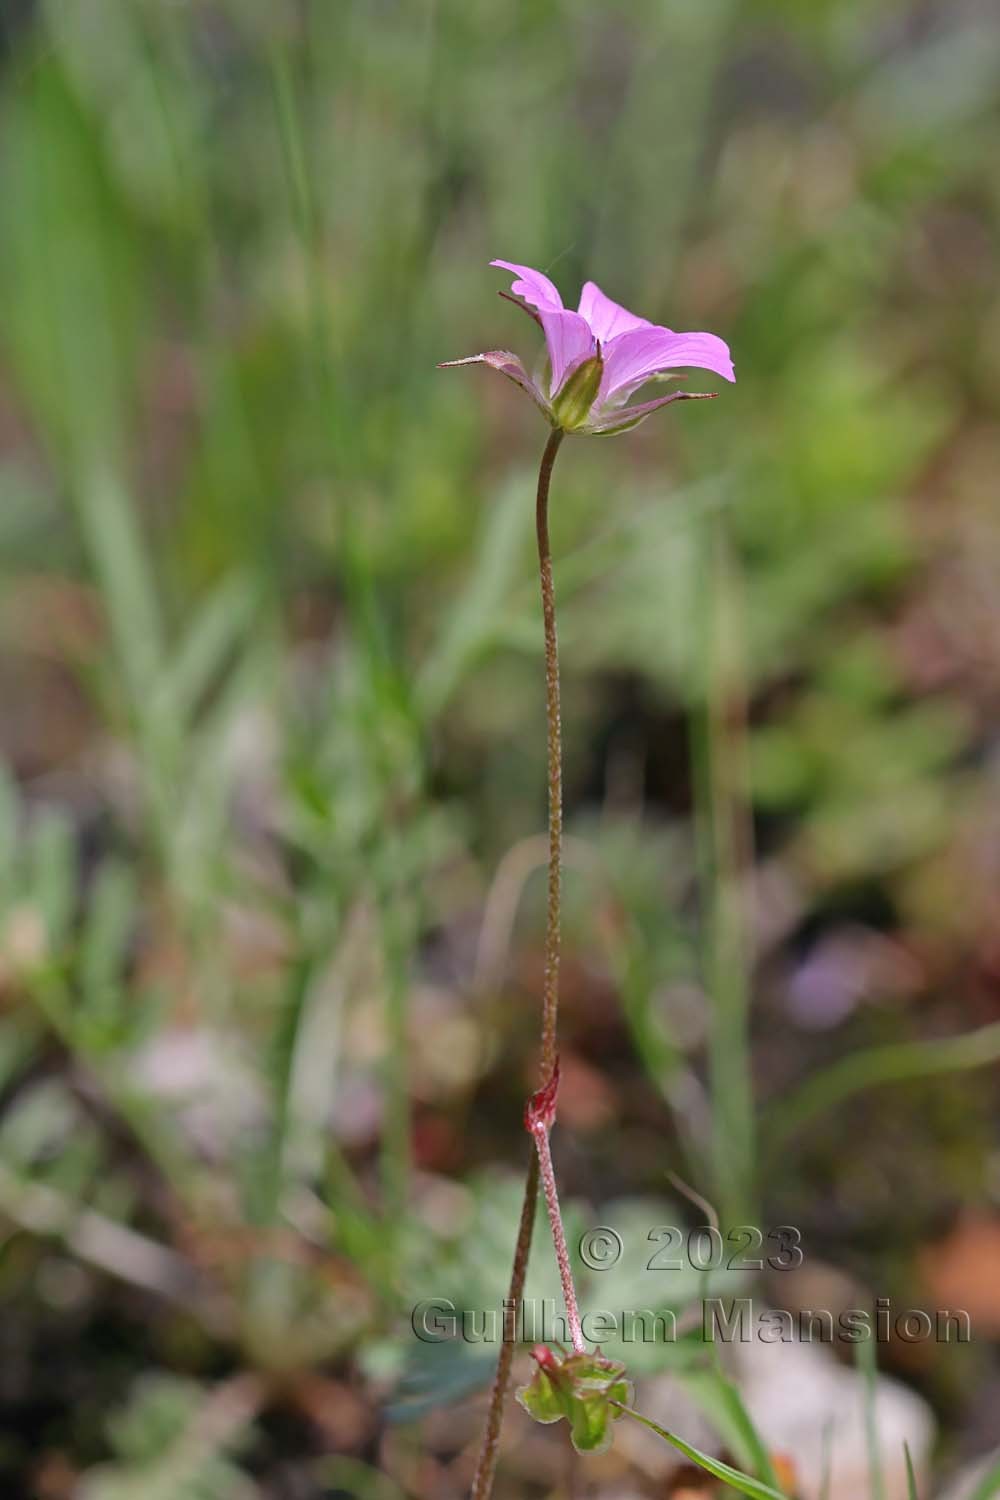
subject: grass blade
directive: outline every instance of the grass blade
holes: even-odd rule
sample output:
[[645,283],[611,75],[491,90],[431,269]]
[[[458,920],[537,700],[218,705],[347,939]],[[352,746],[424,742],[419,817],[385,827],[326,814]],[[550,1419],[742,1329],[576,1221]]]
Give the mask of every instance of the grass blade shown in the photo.
[[865,1429],[869,1474],[869,1488],[871,1500],[886,1500],[885,1483],[878,1440],[878,1431],[876,1407],[876,1393],[877,1371],[874,1341],[866,1338],[856,1346],[856,1366],[864,1382],[864,1407]]
[[725,1374],[718,1360],[718,1350],[713,1350],[715,1357],[714,1365],[694,1374],[680,1376],[681,1383],[693,1396],[738,1459],[753,1470],[757,1478],[776,1489],[779,1482],[766,1444],[756,1429],[737,1387]]
[[611,1402],[622,1412],[654,1432],[699,1467],[739,1492],[748,1496],[753,1500],[788,1500],[780,1491],[763,1482],[745,1474],[720,1460],[711,1457],[650,1419],[630,1408]]
[[950,1038],[906,1042],[867,1049],[844,1058],[807,1082],[772,1112],[767,1133],[767,1151],[771,1157],[812,1118],[858,1093],[885,1083],[929,1077],[976,1068],[1000,1061],[1000,1022],[995,1022],[968,1033]]

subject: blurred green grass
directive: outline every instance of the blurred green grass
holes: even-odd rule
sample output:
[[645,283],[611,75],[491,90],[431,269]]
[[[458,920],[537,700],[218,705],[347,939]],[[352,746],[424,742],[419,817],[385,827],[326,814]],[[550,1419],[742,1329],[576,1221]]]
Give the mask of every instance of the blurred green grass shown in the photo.
[[[997,1124],[989,1077],[971,1072],[901,1099],[899,1134],[806,1132],[774,1178],[757,1171],[752,1118],[792,1088],[805,1120],[814,1071],[832,1063],[820,1099],[930,1060],[935,1036],[988,1028],[999,1016],[995,950],[998,346],[996,138],[1000,26],[987,5],[699,0],[263,4],[263,0],[51,0],[0,33],[0,543],[4,781],[0,818],[0,1208],[10,1221],[0,1280],[25,1348],[58,1334],[59,1395],[47,1406],[27,1378],[10,1395],[0,1473],[25,1487],[54,1454],[76,1472],[108,1457],[107,1415],[148,1370],[207,1381],[248,1367],[292,1390],[316,1448],[373,1456],[375,1413],[349,1438],[318,1426],[309,1382],[399,1363],[396,1323],[412,1215],[439,1230],[433,1189],[525,1151],[516,1125],[532,1047],[540,893],[528,862],[514,957],[474,986],[472,954],[499,861],[544,821],[540,636],[531,550],[531,475],[544,436],[535,411],[486,371],[437,373],[436,361],[535,338],[495,292],[494,255],[546,267],[569,300],[585,275],[654,320],[721,333],[733,346],[739,383],[716,403],[677,408],[617,443],[567,444],[553,493],[571,824],[592,851],[570,866],[566,1044],[610,1096],[571,1189],[588,1198],[657,1191],[665,1151],[735,1218],[773,1203],[813,1222],[833,1258],[855,1253],[808,1185],[828,1181],[847,1221],[873,1213],[894,1263],[962,1202],[988,1204]],[[72,1424],[74,1369],[121,1314],[114,1278],[196,1301],[125,1335],[122,1353],[97,1359],[93,1401]],[[878,1173],[931,1180],[898,1243],[851,1164],[865,1150]],[[227,1495],[283,1459],[282,1436],[267,1429],[250,1464],[204,1482]],[[969,1380],[927,1380],[959,1435]],[[985,1039],[943,1056],[987,1062]],[[185,1413],[188,1388],[147,1398]]]

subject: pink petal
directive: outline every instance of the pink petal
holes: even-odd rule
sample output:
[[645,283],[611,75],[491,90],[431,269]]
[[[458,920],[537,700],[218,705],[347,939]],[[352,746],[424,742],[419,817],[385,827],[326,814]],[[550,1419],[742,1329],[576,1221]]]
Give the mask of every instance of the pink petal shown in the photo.
[[587,281],[582,289],[578,311],[588,322],[596,338],[603,344],[622,333],[636,328],[653,326],[646,320],[635,315],[605,295],[593,281]]
[[438,368],[449,368],[484,363],[500,372],[526,392],[547,416],[550,411],[542,393],[524,369],[519,359],[513,353],[498,350],[485,352],[469,357],[439,363]]
[[629,393],[655,374],[681,367],[694,367],[707,369],[729,381],[735,381],[730,352],[725,342],[713,334],[701,332],[678,333],[653,325],[618,334],[604,347],[605,369],[599,396],[601,403]]
[[561,297],[556,287],[544,274],[531,268],[502,260],[492,260],[491,266],[502,268],[516,274],[511,290],[526,302],[540,310],[547,309],[562,309],[563,305]]
[[574,312],[541,308],[539,314],[545,334],[551,366],[550,392],[553,397],[557,394],[566,379],[580,363],[594,353],[595,342],[589,326],[585,320]]

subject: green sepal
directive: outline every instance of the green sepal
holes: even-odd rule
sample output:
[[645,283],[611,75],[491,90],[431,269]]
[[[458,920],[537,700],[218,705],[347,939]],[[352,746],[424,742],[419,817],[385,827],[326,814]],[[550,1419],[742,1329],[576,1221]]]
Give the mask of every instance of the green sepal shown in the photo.
[[654,411],[677,400],[689,400],[714,399],[716,393],[678,391],[639,405],[617,409],[588,423],[583,430],[589,435],[613,436],[633,429],[643,421]]
[[517,1400],[532,1419],[542,1424],[549,1424],[560,1420],[569,1415],[568,1404],[564,1399],[562,1390],[547,1374],[545,1370],[538,1368],[529,1383],[517,1389],[515,1393]]
[[535,1421],[546,1424],[565,1418],[569,1421],[572,1444],[579,1453],[601,1453],[611,1445],[610,1423],[623,1415],[612,1402],[627,1406],[632,1400],[632,1385],[624,1376],[624,1366],[595,1354],[573,1355],[559,1362],[547,1351],[548,1357],[544,1364],[540,1363],[531,1381],[517,1390],[516,1399]]
[[612,1442],[609,1419],[613,1416],[606,1401],[597,1395],[574,1400],[570,1419],[571,1429],[571,1439],[574,1449],[579,1453],[599,1454],[607,1451]]
[[604,362],[600,355],[595,355],[583,361],[566,380],[559,392],[551,401],[553,424],[569,433],[585,426],[597,396],[604,368]]

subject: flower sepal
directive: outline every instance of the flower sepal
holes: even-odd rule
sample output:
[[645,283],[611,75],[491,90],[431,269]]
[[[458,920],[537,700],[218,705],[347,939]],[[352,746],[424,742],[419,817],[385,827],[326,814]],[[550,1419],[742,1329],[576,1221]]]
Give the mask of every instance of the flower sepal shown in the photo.
[[543,393],[525,369],[517,356],[508,351],[494,350],[458,359],[440,362],[437,368],[451,368],[476,364],[485,364],[502,374],[530,396],[535,403],[549,420],[553,420],[549,403]]
[[589,435],[612,436],[632,430],[643,422],[652,412],[677,400],[715,399],[716,392],[698,392],[676,391],[664,397],[629,407],[619,408],[606,413],[579,430]]
[[551,401],[552,424],[568,432],[580,431],[586,427],[599,391],[604,369],[602,356],[598,353],[586,359],[568,376],[559,392]]
[[531,1353],[538,1367],[531,1381],[516,1391],[516,1399],[534,1420],[546,1425],[565,1418],[569,1422],[573,1446],[579,1453],[602,1453],[612,1445],[610,1424],[623,1414],[615,1405],[628,1406],[632,1400],[632,1385],[625,1376],[625,1366],[596,1354],[574,1354],[561,1359],[545,1345],[536,1345]]

